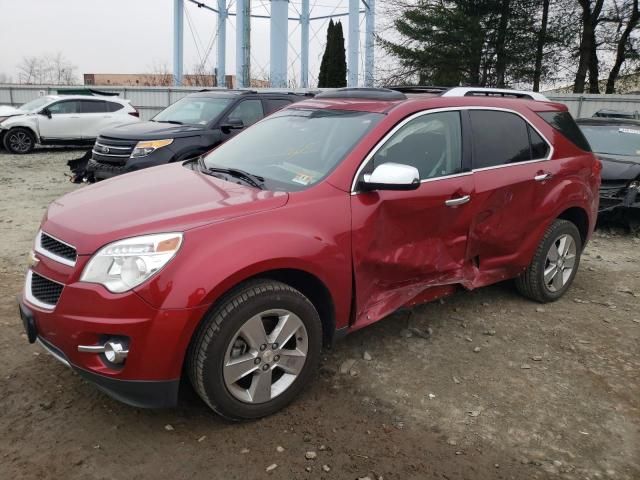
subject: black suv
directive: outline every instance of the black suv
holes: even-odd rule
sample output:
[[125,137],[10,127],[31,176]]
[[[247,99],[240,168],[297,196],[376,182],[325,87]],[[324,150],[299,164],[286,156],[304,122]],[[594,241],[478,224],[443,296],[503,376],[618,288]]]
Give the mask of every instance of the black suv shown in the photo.
[[602,183],[600,189],[600,212],[617,210],[624,211],[634,210],[636,215],[640,213],[640,120],[616,118],[585,118],[576,120],[591,147],[602,163]]
[[312,97],[310,93],[300,94],[292,92],[258,92],[250,90],[224,90],[220,91],[206,91],[190,94],[166,108],[149,121],[107,129],[101,132],[96,141],[86,171],[88,181],[97,181],[132,171],[196,157],[208,151],[229,139],[245,128],[274,112],[291,104]]

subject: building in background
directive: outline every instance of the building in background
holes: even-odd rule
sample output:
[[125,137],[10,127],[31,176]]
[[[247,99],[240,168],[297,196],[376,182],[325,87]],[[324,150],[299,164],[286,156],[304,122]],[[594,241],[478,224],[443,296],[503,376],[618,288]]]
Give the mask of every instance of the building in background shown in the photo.
[[[615,83],[615,94],[640,94],[640,72],[639,72],[619,76],[618,77]],[[567,86],[561,87],[544,91],[545,94],[562,94],[573,93],[574,85],[569,85]],[[599,81],[599,87],[600,93],[604,93],[606,88],[607,79],[605,78]],[[588,82],[585,85],[585,94],[589,93],[589,87]]]
[[[84,85],[89,85],[106,86],[110,85],[117,86],[173,86],[173,75],[169,73],[148,73],[132,74],[98,73],[84,73]],[[187,74],[183,76],[183,86],[217,87],[216,75],[200,74]],[[237,84],[235,75],[225,75],[225,88],[236,88]],[[257,88],[267,88],[269,84],[268,80],[251,79],[251,86]]]

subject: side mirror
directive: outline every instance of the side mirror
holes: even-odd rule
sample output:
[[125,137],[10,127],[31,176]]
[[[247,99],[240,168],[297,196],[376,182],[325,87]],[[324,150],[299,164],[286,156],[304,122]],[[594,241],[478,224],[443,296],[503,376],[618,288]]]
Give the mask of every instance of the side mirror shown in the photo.
[[379,165],[371,174],[365,174],[363,179],[360,183],[360,187],[364,190],[368,191],[375,190],[414,190],[420,187],[420,177],[418,169],[412,166],[390,162]]
[[244,128],[244,124],[242,120],[238,118],[228,118],[227,120],[220,125],[220,128],[224,130],[242,129]]
[[41,114],[48,117],[50,120],[52,117],[52,115],[50,110],[46,107],[40,111],[40,115]]

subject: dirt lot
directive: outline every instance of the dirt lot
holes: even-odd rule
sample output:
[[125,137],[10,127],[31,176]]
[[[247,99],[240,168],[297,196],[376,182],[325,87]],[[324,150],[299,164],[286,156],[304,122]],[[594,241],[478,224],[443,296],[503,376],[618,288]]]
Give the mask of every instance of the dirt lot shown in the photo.
[[[194,479],[324,478],[329,479],[427,479],[640,478],[640,240],[627,235],[598,233],[588,248],[574,286],[562,301],[542,307],[519,297],[508,283],[464,294],[414,310],[411,315],[397,314],[346,339],[326,354],[319,377],[305,394],[280,414],[250,424],[230,424],[214,416],[187,387],[179,408],[171,410],[137,410],[109,399],[24,338],[15,303],[15,294],[20,290],[27,253],[47,203],[76,187],[64,179],[65,161],[78,153],[67,150],[44,150],[22,158],[0,152],[0,235],[0,479],[48,478],[77,479],[115,478]],[[305,452],[316,451],[317,459],[307,461]]]

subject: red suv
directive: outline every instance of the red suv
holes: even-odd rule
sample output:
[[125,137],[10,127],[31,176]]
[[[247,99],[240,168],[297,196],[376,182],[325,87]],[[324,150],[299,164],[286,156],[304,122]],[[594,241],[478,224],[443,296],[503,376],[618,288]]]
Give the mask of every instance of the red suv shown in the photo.
[[251,419],[274,413],[294,398],[309,380],[319,363],[322,346],[385,317],[395,310],[513,278],[520,292],[539,303],[557,300],[566,292],[575,277],[583,249],[593,230],[598,204],[600,165],[565,107],[534,93],[483,89],[348,89],[333,91],[293,105],[265,119],[198,160],[137,172],[77,190],[52,203],[41,224],[19,305],[30,342],[39,341],[49,352],[113,397],[135,406],[167,407],[176,404],[180,377],[185,373],[202,399],[215,411],[230,419]]

